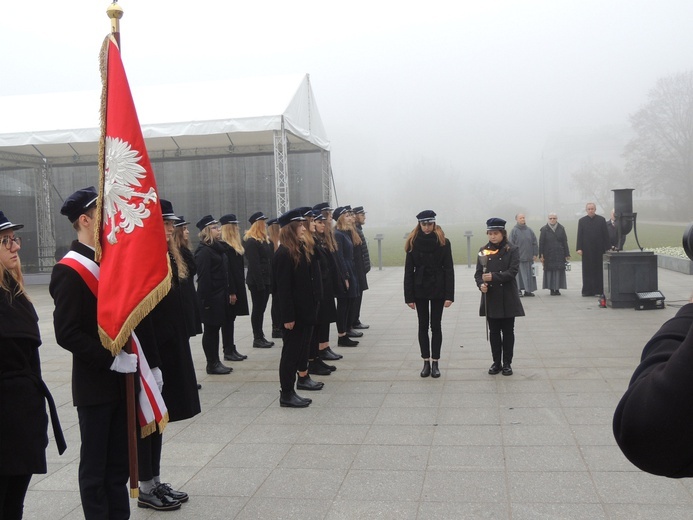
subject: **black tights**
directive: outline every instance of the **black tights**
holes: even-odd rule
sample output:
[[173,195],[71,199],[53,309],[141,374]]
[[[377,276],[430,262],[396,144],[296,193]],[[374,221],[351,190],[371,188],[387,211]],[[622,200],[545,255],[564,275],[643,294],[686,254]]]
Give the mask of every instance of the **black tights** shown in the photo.
[[[415,302],[418,319],[418,338],[422,359],[430,359],[439,360],[442,344],[442,328],[441,323],[445,300],[439,299],[434,300],[422,299],[416,299]],[[431,336],[430,341],[428,334],[430,324]]]
[[337,326],[338,332],[341,336],[348,331],[351,325],[348,321],[350,316],[351,310],[352,305],[354,304],[355,298],[350,298],[337,298]]
[[24,499],[29,486],[32,475],[20,475],[0,476],[0,519],[5,520],[17,520],[22,518]]
[[251,318],[251,322],[254,339],[260,339],[266,337],[264,336],[263,327],[264,315],[268,302],[270,294],[270,287],[267,286],[260,290],[250,287],[252,303]]
[[490,318],[488,320],[490,336],[490,340],[493,362],[499,365],[510,365],[512,362],[515,338],[514,333],[514,327],[515,317],[509,318],[496,319]]

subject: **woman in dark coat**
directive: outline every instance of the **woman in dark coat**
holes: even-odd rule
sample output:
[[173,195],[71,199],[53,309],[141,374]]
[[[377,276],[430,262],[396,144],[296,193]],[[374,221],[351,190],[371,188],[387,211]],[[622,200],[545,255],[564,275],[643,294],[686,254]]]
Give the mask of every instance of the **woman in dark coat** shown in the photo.
[[353,229],[353,223],[354,217],[349,206],[335,208],[332,219],[336,222],[334,234],[337,246],[337,260],[346,279],[345,287],[338,287],[335,295],[337,299],[337,314],[338,346],[353,347],[359,344],[347,335],[352,306],[357,298],[359,289],[354,258],[354,241],[360,242],[358,235]]
[[251,323],[254,337],[253,348],[271,348],[275,343],[266,339],[263,330],[264,315],[271,292],[272,286],[272,258],[274,254],[273,246],[267,234],[266,217],[262,212],[257,212],[249,217],[250,229],[244,234],[244,246],[247,263],[247,271],[246,282],[250,291],[252,300]]
[[556,212],[548,214],[548,223],[540,229],[539,248],[539,258],[543,266],[543,289],[549,289],[551,295],[560,295],[560,289],[567,289],[567,284],[565,270],[566,263],[570,258],[570,254],[567,236],[565,229],[558,221]]
[[248,357],[239,353],[236,347],[234,338],[235,320],[237,316],[247,316],[249,312],[248,302],[244,278],[244,250],[241,239],[236,215],[228,214],[220,217],[221,231],[221,240],[227,245],[226,250],[227,262],[229,271],[228,279],[230,298],[230,320],[222,329],[222,336],[224,359],[231,361],[242,361]]
[[196,267],[193,253],[190,247],[188,222],[180,215],[180,222],[175,222],[174,227],[173,244],[178,250],[187,268],[187,277],[179,281],[185,313],[185,321],[188,332],[188,337],[192,337],[203,332],[201,317],[201,313],[195,287],[194,280],[196,273]]
[[489,329],[493,363],[488,372],[492,375],[500,373],[508,377],[513,374],[511,365],[513,357],[515,337],[514,332],[515,317],[525,315],[521,302],[516,277],[519,267],[519,249],[508,242],[505,226],[506,221],[499,218],[492,218],[487,221],[487,235],[489,242],[480,249],[474,278],[481,293],[480,316],[486,316]]
[[[317,323],[319,304],[322,297],[321,277],[318,264],[302,242],[305,229],[302,224],[304,218],[299,210],[292,210],[279,217],[281,229],[280,236],[281,243],[274,257],[274,275],[276,286],[276,292],[283,329],[283,345],[280,362],[279,373],[281,387],[280,398],[280,407],[307,407],[312,401],[297,395],[294,388],[309,390],[320,390],[324,384],[312,380],[307,372],[308,351],[313,328]],[[300,375],[296,384],[296,372]]]
[[[420,377],[441,377],[438,364],[442,345],[442,319],[443,309],[451,306],[454,300],[454,268],[450,241],[446,238],[442,229],[435,222],[436,213],[430,210],[424,210],[417,215],[418,223],[405,242],[406,257],[404,275],[404,296],[406,305],[417,311],[418,321],[418,337],[421,355],[425,362]],[[428,335],[429,326],[431,330],[431,339]]]
[[230,373],[232,369],[221,363],[219,355],[219,335],[222,328],[231,322],[231,313],[228,259],[226,255],[227,246],[220,241],[221,233],[219,223],[210,214],[199,220],[196,225],[200,231],[200,242],[195,252],[198,280],[197,294],[200,302],[204,327],[202,343],[207,363],[206,370],[207,374],[221,375]]
[[24,499],[33,474],[45,474],[47,470],[45,450],[48,444],[46,404],[48,400],[58,451],[62,454],[66,448],[53,399],[41,377],[40,359],[38,350],[41,342],[36,311],[24,292],[22,271],[18,253],[21,241],[13,232],[22,228],[22,224],[12,224],[0,210],[0,324],[0,442],[0,519],[22,519]]

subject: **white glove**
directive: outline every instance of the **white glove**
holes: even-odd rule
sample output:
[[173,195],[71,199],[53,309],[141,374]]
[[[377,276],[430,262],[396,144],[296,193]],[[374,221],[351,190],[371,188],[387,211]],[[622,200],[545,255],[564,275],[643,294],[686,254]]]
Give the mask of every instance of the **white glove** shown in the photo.
[[152,374],[155,380],[159,390],[159,392],[161,392],[164,384],[162,372],[161,372],[160,368],[156,367],[155,367],[151,369]]
[[121,373],[132,373],[136,372],[137,368],[137,362],[138,360],[136,354],[129,354],[122,349],[117,356],[115,356],[114,360],[109,370],[115,371]]

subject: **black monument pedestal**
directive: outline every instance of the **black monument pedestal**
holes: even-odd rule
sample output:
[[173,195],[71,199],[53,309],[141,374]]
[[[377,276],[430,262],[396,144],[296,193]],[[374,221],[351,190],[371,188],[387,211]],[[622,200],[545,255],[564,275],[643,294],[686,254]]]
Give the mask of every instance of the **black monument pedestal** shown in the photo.
[[604,287],[607,306],[614,308],[635,308],[638,299],[636,293],[654,292],[658,290],[657,256],[652,252],[636,252],[608,252],[603,255],[603,265]]

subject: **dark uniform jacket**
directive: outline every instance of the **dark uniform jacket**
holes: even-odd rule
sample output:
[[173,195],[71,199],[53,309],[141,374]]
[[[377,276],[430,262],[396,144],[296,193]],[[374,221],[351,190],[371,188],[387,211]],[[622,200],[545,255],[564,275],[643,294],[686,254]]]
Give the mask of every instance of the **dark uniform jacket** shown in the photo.
[[[481,295],[479,316],[485,316],[487,311],[489,318],[498,319],[516,317],[525,315],[521,302],[516,277],[519,267],[519,250],[505,239],[497,246],[490,243],[480,248],[480,252],[487,250],[498,250],[495,254],[488,255],[487,272],[493,273],[493,279],[488,284],[488,292]],[[482,279],[483,269],[481,261],[477,259],[477,268],[474,276],[477,286],[484,283]]]
[[[24,294],[16,296],[17,282],[6,271],[6,280],[10,292],[0,289],[0,476],[25,475],[47,472],[45,450],[48,443],[47,429],[46,398],[52,404],[52,416],[56,409],[45,384],[42,380],[38,348],[41,343],[38,324],[38,317],[33,306]],[[60,430],[60,425],[56,423],[57,413],[53,419],[54,430]],[[56,431],[56,437],[63,435]]]
[[674,478],[693,477],[693,360],[693,304],[689,303],[681,308],[674,317],[666,322],[644,347],[639,365],[632,376],[629,386],[616,409],[613,421],[613,431],[617,442],[626,457],[636,466],[646,472]]
[[[114,359],[112,354],[102,346],[97,330],[97,299],[80,276],[73,268],[56,263],[52,272],[49,291],[55,302],[54,319],[55,336],[58,344],[73,354],[72,373],[72,392],[74,406],[87,406],[111,403],[125,399],[124,382],[124,375],[109,369]],[[94,251],[89,247],[75,240],[71,246],[72,250],[94,261]]]
[[228,245],[219,241],[214,241],[210,244],[200,243],[195,252],[195,260],[197,269],[198,283],[197,292],[202,313],[202,319],[203,323],[219,327],[227,317],[227,308],[230,294],[228,258],[225,251]]
[[335,260],[324,244],[321,238],[317,237],[315,241],[314,256],[314,261],[317,261],[320,267],[322,287],[322,298],[320,302],[318,321],[320,323],[332,323],[336,321],[337,317],[335,302],[335,292],[334,287],[343,282],[338,279],[338,274],[334,265]]
[[244,256],[238,253],[229,245],[224,242],[222,243],[226,246],[225,251],[227,258],[227,264],[229,271],[228,279],[229,287],[229,294],[235,294],[237,298],[236,303],[231,306],[231,312],[236,316],[249,315],[249,308],[247,294],[244,279]]
[[202,323],[201,312],[194,282],[196,271],[196,266],[193,253],[187,247],[183,247],[179,250],[188,270],[188,277],[180,282],[180,286],[184,308],[187,333],[189,337],[202,333]]
[[451,250],[451,245],[448,239],[445,239],[445,245],[441,246],[436,233],[425,234],[419,232],[413,242],[412,251],[406,252],[404,282],[404,293],[405,303],[414,303],[416,299],[434,300],[438,299],[454,301],[454,268]]
[[310,264],[302,253],[300,263],[295,265],[286,247],[281,244],[275,253],[273,262],[276,287],[276,296],[278,301],[281,324],[293,322],[302,325],[317,325],[319,303],[323,297],[320,267],[314,257]]
[[246,282],[249,288],[257,290],[269,290],[272,285],[272,260],[274,252],[273,245],[269,242],[261,242],[249,237],[244,243],[245,254],[247,261],[247,271]]
[[354,248],[350,233],[335,229],[335,240],[337,244],[337,260],[340,264],[340,268],[349,284],[348,291],[345,286],[338,287],[335,296],[338,298],[356,298],[359,292],[358,279],[354,262]]

